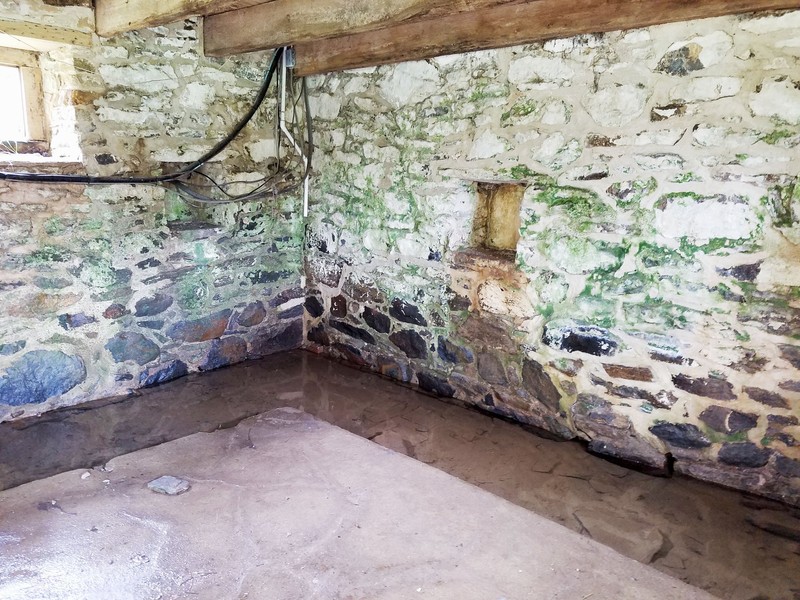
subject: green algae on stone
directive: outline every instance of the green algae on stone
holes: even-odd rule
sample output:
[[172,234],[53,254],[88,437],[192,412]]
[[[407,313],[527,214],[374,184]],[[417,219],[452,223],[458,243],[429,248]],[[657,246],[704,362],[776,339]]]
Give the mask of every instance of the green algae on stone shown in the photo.
[[501,115],[501,123],[504,123],[515,117],[526,117],[536,112],[539,106],[538,103],[532,100],[523,100],[516,103],[507,111]]
[[45,221],[43,228],[45,232],[49,235],[57,235],[65,231],[65,227],[59,216],[54,216]]
[[607,295],[610,297],[616,297],[620,295],[628,295],[646,293],[654,287],[658,285],[661,278],[657,273],[653,273],[638,271],[627,272],[618,276],[603,270],[599,270],[592,273],[588,279],[592,293]]
[[697,253],[710,254],[719,254],[726,255],[731,253],[727,250],[735,250],[747,252],[754,252],[758,250],[760,246],[760,241],[753,238],[739,238],[735,239],[727,238],[713,238],[702,244],[697,244],[685,237],[680,238],[680,252],[687,257],[694,257]]
[[167,222],[188,220],[192,218],[192,211],[183,199],[176,192],[169,192],[165,195],[164,204],[164,217]]
[[684,183],[701,182],[703,181],[702,177],[690,171],[689,172],[681,173],[670,178],[669,181],[673,183],[677,183],[681,184]]
[[778,144],[781,140],[793,137],[794,135],[798,135],[798,132],[790,131],[786,129],[776,129],[761,137],[760,140],[770,145],[774,145]]
[[619,247],[598,240],[564,235],[564,233],[551,228],[539,236],[537,242],[537,246],[541,254],[548,259],[549,263],[562,271],[573,274],[586,274],[600,269],[606,272],[612,272],[617,270],[623,261],[619,254]]
[[761,199],[762,204],[766,207],[772,218],[772,223],[774,227],[783,228],[791,227],[800,221],[800,187],[796,178],[786,185],[776,185],[770,188],[768,194]]
[[544,203],[549,209],[556,209],[564,213],[578,231],[585,231],[594,223],[601,222],[611,219],[615,213],[614,209],[602,201],[598,194],[590,190],[575,187],[554,185],[542,186],[533,197],[534,202]]
[[102,257],[94,257],[84,260],[79,270],[77,275],[80,280],[88,286],[98,288],[106,288],[114,286],[123,282],[124,276],[118,270],[114,268],[110,260]]
[[693,255],[688,256],[680,251],[650,242],[642,241],[639,244],[636,254],[637,259],[643,267],[647,268],[666,267],[685,268],[694,265]]
[[656,179],[653,177],[645,179],[638,179],[619,182],[613,184],[607,189],[607,193],[616,198],[618,206],[624,208],[628,208],[639,204],[644,197],[655,192],[658,186]]
[[628,323],[637,325],[648,324],[657,326],[661,332],[677,329],[685,329],[689,323],[689,314],[694,311],[688,308],[672,302],[663,298],[646,296],[643,300],[634,302],[624,302],[622,310]]
[[587,288],[574,300],[574,308],[569,311],[569,316],[577,319],[586,324],[607,328],[611,328],[616,325],[617,301],[615,298],[607,296],[601,293],[597,294],[593,293]]
[[85,221],[79,226],[86,231],[97,231],[101,230],[105,227],[106,223],[101,219],[96,218],[92,218]]
[[536,182],[537,186],[554,184],[554,180],[548,176],[534,171],[524,164],[518,164],[509,168],[502,168],[497,172],[501,175],[508,175],[515,180]]
[[50,245],[44,245],[35,250],[25,257],[24,262],[28,265],[39,265],[56,262],[65,262],[69,260],[73,254],[71,250],[60,246]]

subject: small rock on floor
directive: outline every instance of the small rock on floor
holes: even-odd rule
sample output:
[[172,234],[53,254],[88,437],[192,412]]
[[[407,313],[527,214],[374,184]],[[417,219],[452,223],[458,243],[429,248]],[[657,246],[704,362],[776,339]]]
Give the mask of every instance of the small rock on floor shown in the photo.
[[191,486],[188,481],[173,476],[165,475],[149,482],[147,486],[151,491],[158,493],[169,495],[179,495],[189,490]]

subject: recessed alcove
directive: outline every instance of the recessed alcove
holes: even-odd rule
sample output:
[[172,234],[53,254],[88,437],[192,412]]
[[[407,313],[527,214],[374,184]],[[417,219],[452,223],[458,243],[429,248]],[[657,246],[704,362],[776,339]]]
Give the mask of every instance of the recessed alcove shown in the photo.
[[477,199],[473,223],[472,236],[472,247],[490,250],[506,251],[514,253],[519,240],[520,210],[522,200],[526,185],[513,182],[476,182],[475,187],[477,194]]

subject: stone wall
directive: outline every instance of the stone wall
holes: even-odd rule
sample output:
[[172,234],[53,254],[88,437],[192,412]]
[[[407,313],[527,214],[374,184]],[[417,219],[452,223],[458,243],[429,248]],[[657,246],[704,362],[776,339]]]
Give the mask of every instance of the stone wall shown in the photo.
[[[437,394],[536,426],[560,437],[585,439],[593,452],[698,477],[800,504],[800,114],[800,12],[704,20],[361,70],[314,78],[313,108],[320,147],[306,251],[308,348],[363,365]],[[474,248],[472,229],[478,182],[525,183],[516,253]]]
[[[0,183],[0,420],[126,392],[185,374],[299,346],[302,338],[302,217],[298,198],[289,196],[270,202],[207,208],[193,207],[164,187],[135,185],[98,186]],[[53,163],[19,164],[19,157],[0,157],[2,169],[145,174],[177,168],[206,152],[248,110],[270,58],[269,53],[228,60],[203,58],[197,20],[128,34],[84,48],[65,48],[41,56],[48,107],[53,123]],[[271,105],[211,167],[235,180],[258,180],[273,153]],[[32,0],[11,3],[3,8],[17,17],[86,30],[92,23],[91,3],[60,8]]]

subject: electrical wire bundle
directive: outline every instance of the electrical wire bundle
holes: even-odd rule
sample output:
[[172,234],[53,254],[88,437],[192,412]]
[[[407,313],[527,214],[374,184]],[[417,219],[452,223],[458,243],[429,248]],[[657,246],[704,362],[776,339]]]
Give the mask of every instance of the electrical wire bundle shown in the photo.
[[[284,47],[275,50],[257,95],[248,111],[228,134],[198,159],[174,172],[155,176],[98,176],[67,174],[50,174],[23,172],[0,172],[0,180],[36,183],[68,183],[92,185],[131,184],[169,184],[188,201],[209,204],[256,201],[291,192],[308,183],[313,149],[313,138],[307,90],[304,79],[295,80],[292,69],[287,68],[287,55],[290,51]],[[279,83],[276,87],[277,102],[275,132],[276,158],[268,167],[268,173],[258,181],[219,183],[210,175],[201,170],[209,161],[221,153],[241,132],[255,116],[267,97],[270,86],[280,68]],[[288,145],[296,152],[296,156],[282,156],[281,145]],[[231,193],[232,189],[240,187],[246,183],[256,186],[243,193]]]

